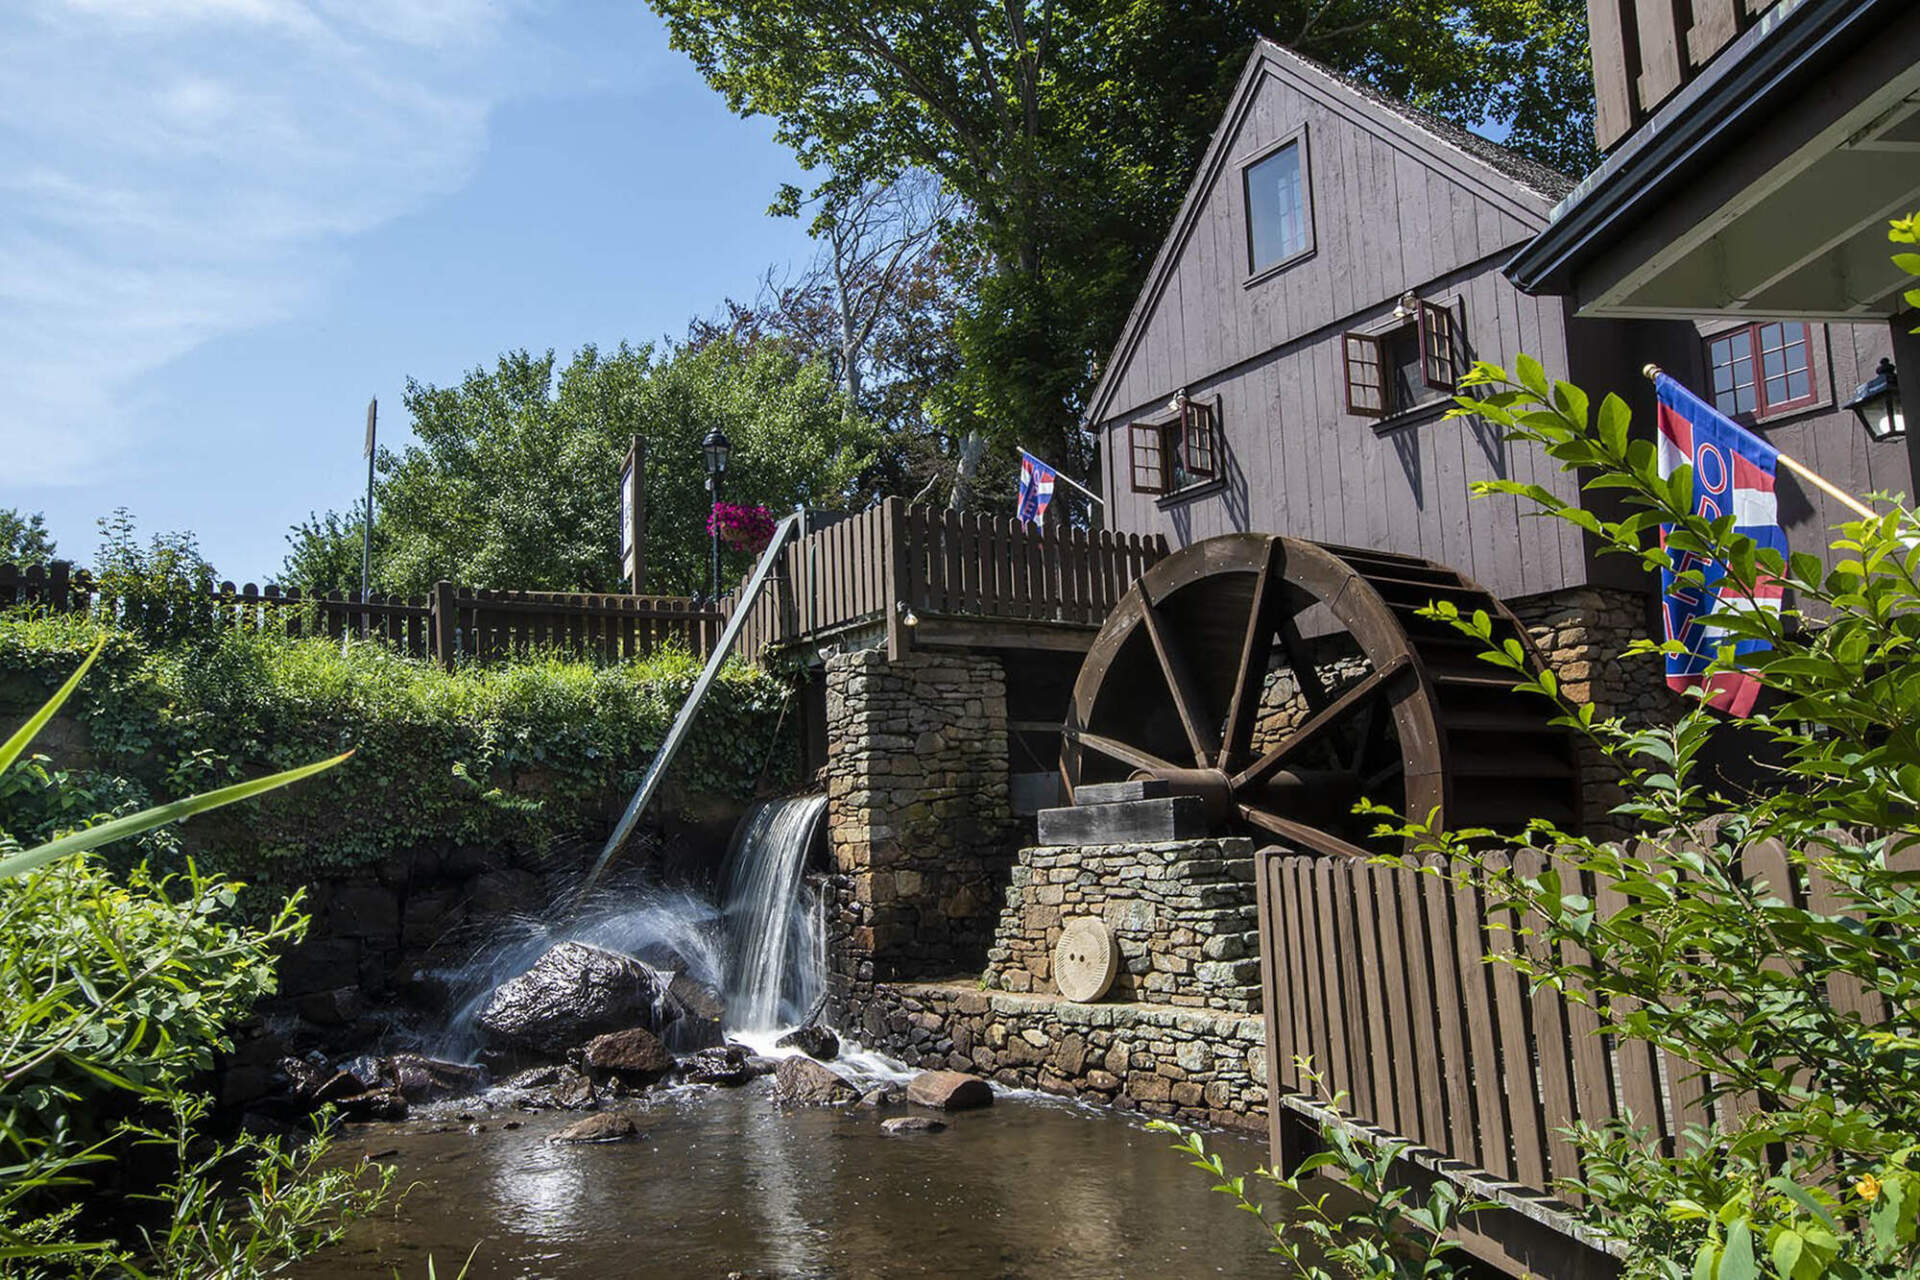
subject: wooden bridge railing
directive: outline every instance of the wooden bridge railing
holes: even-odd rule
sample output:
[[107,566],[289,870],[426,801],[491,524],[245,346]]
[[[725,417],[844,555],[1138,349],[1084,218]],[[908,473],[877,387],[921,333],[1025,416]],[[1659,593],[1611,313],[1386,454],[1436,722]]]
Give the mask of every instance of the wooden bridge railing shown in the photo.
[[[961,619],[1097,628],[1137,578],[1167,553],[1164,537],[1025,526],[1009,518],[908,507],[901,499],[891,498],[856,515],[830,518],[787,548],[782,577],[757,604],[742,633],[741,652],[750,656],[769,644],[825,636],[856,626],[884,623],[893,647],[910,643],[909,614],[915,624]],[[721,602],[729,617],[734,606],[731,595]]]
[[[1268,848],[1256,856],[1271,1096],[1277,1114],[1286,1095],[1307,1104],[1344,1092],[1346,1115],[1531,1198],[1550,1203],[1555,1181],[1579,1175],[1578,1154],[1561,1131],[1577,1120],[1593,1124],[1628,1114],[1657,1141],[1669,1142],[1692,1126],[1733,1121],[1759,1104],[1746,1096],[1707,1097],[1707,1083],[1694,1068],[1641,1042],[1601,1034],[1594,1010],[1551,989],[1532,990],[1512,965],[1486,960],[1520,947],[1541,956],[1543,920],[1500,913],[1468,867],[1431,857],[1423,865],[1331,859]],[[1765,881],[1782,901],[1837,915],[1838,898],[1824,882],[1797,883],[1781,846],[1767,841],[1742,852],[1744,875]],[[1828,994],[1837,1007],[1873,1024],[1887,1015],[1858,984],[1835,980]],[[1605,914],[1626,905],[1618,891],[1587,882],[1580,887]],[[1547,864],[1541,854],[1526,853],[1516,867],[1522,875],[1536,874]],[[1317,1088],[1295,1065],[1303,1055],[1321,1077]],[[1568,887],[1581,882],[1562,860],[1555,865]],[[1284,1127],[1275,1124],[1275,1142],[1284,1147]]]
[[1705,68],[1726,46],[1778,4],[1780,0],[1588,0],[1590,43],[1596,101],[1596,140],[1602,151],[1611,150]]

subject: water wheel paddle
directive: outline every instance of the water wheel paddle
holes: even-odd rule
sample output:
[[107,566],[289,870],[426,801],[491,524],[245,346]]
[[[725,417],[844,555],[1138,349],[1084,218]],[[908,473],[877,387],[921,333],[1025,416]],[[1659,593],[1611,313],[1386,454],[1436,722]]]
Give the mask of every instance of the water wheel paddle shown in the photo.
[[1514,693],[1510,675],[1478,659],[1481,643],[1417,612],[1435,600],[1488,613],[1500,638],[1517,638],[1535,664],[1540,662],[1523,627],[1495,596],[1449,568],[1423,559],[1260,534],[1234,534],[1201,541],[1150,568],[1108,616],[1079,673],[1062,742],[1062,773],[1070,795],[1083,784],[1153,778],[1204,800],[1216,826],[1266,833],[1305,851],[1355,856],[1394,851],[1367,836],[1377,821],[1351,812],[1362,796],[1421,818],[1437,811],[1442,828],[1516,829],[1537,815],[1571,826],[1579,816],[1579,783],[1569,734],[1551,724],[1551,706],[1536,695]]

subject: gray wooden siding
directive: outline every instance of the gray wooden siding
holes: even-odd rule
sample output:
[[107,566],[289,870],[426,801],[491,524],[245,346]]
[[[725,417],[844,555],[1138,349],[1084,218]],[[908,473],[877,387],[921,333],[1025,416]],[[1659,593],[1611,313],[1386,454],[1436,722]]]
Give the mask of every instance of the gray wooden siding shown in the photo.
[[[1257,90],[1239,115],[1224,123],[1229,135],[1201,204],[1185,225],[1176,258],[1131,348],[1117,354],[1124,363],[1110,399],[1109,411],[1134,408],[1312,333],[1338,317],[1364,312],[1517,245],[1532,235],[1542,221],[1525,199],[1481,178],[1476,167],[1435,140],[1355,114],[1352,100],[1263,66]],[[1315,242],[1311,256],[1248,288],[1247,230],[1241,167],[1245,160],[1304,127]],[[1458,169],[1436,168],[1435,156],[1463,161]]]
[[[1131,493],[1126,472],[1126,413],[1111,421],[1103,438],[1111,518],[1116,529],[1165,533],[1176,546],[1231,531],[1254,530],[1421,555],[1452,565],[1502,596],[1525,596],[1587,581],[1586,555],[1579,532],[1563,522],[1525,519],[1511,498],[1472,498],[1469,485],[1477,479],[1519,478],[1571,497],[1574,483],[1531,452],[1513,450],[1480,422],[1421,413],[1381,431],[1373,421],[1345,414],[1340,335],[1346,328],[1386,320],[1399,289],[1372,308],[1218,376],[1188,380],[1197,395],[1221,394],[1228,481],[1222,488],[1181,501]],[[1511,289],[1492,262],[1431,284],[1425,296],[1460,300],[1469,355],[1497,360],[1524,349],[1565,377],[1565,311],[1561,300],[1530,298]],[[1171,387],[1150,403],[1162,404]]]

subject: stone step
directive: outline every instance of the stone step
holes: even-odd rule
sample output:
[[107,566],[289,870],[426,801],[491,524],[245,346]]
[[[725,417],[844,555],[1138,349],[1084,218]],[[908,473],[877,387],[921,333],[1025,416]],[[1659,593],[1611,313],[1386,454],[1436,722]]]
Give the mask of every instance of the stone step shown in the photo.
[[1070,807],[1041,810],[1037,819],[1037,843],[1043,846],[1137,844],[1200,838],[1210,833],[1202,800],[1195,796],[1173,796],[1108,803],[1081,804]]
[[1074,803],[1079,806],[1164,798],[1171,795],[1171,784],[1164,779],[1139,779],[1117,782],[1084,784],[1075,790]]

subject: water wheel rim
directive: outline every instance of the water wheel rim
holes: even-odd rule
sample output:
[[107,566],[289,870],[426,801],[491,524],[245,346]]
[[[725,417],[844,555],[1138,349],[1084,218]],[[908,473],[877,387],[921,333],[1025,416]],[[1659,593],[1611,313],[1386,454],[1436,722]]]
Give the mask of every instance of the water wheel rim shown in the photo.
[[[1451,800],[1444,727],[1436,711],[1433,684],[1420,655],[1384,598],[1332,548],[1280,535],[1234,534],[1208,539],[1156,564],[1122,597],[1097,636],[1076,680],[1062,743],[1062,774],[1070,796],[1083,776],[1083,754],[1091,750],[1112,756],[1112,740],[1096,732],[1103,698],[1118,660],[1143,636],[1161,671],[1194,760],[1191,769],[1184,762],[1133,746],[1135,769],[1154,775],[1212,769],[1227,777],[1233,808],[1243,825],[1323,852],[1362,857],[1372,852],[1332,831],[1300,822],[1246,795],[1251,729],[1276,637],[1291,667],[1316,670],[1311,659],[1302,659],[1287,631],[1304,610],[1293,606],[1273,638],[1260,637],[1263,608],[1272,620],[1300,598],[1326,608],[1342,631],[1351,636],[1372,669],[1358,683],[1373,685],[1366,698],[1387,701],[1400,752],[1400,813],[1443,824]],[[1237,657],[1232,701],[1216,715],[1192,689],[1192,676],[1161,611],[1180,594],[1232,574],[1252,574],[1254,585],[1243,624],[1245,643]],[[1322,709],[1302,681],[1302,692],[1315,714]]]

